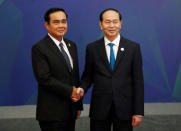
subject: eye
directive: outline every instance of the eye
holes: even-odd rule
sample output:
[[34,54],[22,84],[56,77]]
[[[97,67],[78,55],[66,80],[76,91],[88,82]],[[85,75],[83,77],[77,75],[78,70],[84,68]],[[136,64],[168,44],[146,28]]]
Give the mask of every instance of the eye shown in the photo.
[[68,22],[66,21],[68,20],[64,19],[60,21],[62,22],[60,23],[66,24]]
[[62,23],[66,24],[67,22],[67,20],[65,19],[61,21]]
[[116,20],[112,22],[114,23],[115,24],[116,24],[120,21]]
[[110,24],[110,21],[105,21],[106,24]]
[[59,24],[59,21],[58,20],[54,20],[53,23],[54,24]]

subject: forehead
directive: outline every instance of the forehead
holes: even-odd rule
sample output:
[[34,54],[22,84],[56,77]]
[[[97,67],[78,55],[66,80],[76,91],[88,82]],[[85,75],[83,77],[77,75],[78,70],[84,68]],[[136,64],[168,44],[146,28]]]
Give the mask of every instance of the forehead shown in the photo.
[[102,17],[103,17],[103,20],[108,20],[119,19],[119,13],[116,13],[118,12],[111,10],[109,10],[105,12],[104,13]]
[[50,20],[59,20],[66,19],[66,14],[62,11],[56,11],[58,12],[51,13],[50,16]]

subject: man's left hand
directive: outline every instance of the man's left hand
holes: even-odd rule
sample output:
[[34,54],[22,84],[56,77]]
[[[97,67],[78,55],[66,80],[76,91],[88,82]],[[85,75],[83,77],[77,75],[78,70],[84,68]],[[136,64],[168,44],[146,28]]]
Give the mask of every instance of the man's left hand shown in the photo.
[[135,114],[132,118],[132,126],[134,127],[140,125],[140,124],[142,121],[142,116],[137,116]]

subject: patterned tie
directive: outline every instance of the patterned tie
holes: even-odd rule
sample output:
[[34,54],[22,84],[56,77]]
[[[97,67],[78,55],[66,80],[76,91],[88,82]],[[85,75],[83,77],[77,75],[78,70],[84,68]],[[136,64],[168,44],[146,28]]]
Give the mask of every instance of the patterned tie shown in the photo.
[[61,49],[61,52],[65,59],[69,69],[70,72],[72,69],[70,62],[70,60],[68,56],[63,47],[63,43],[60,43],[59,45]]
[[112,69],[113,70],[115,62],[114,52],[113,48],[114,44],[112,43],[107,44],[110,46],[110,65]]

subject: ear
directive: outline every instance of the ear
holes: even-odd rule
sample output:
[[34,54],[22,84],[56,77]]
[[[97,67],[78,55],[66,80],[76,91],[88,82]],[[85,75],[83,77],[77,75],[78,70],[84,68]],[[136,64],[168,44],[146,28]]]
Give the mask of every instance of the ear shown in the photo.
[[101,29],[102,31],[102,24],[100,20],[99,23]]
[[46,22],[44,22],[44,24],[47,30],[49,29],[49,24]]
[[120,22],[121,27],[122,29],[122,19]]

